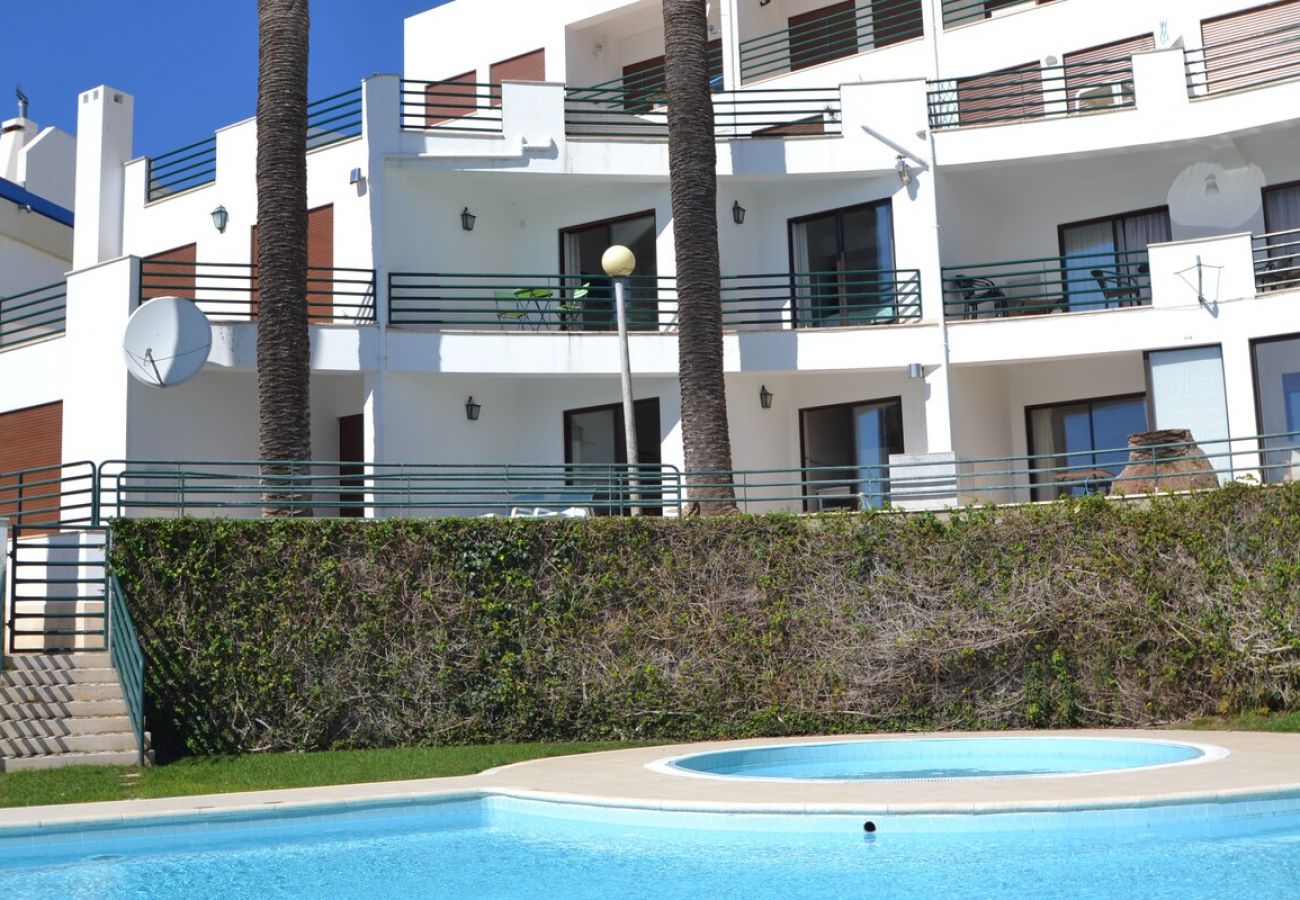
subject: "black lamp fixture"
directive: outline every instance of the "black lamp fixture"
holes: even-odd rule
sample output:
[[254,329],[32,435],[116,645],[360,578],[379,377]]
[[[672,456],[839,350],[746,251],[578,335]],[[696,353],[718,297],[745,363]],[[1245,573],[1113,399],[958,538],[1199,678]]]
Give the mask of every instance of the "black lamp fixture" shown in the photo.
[[462,229],[467,232],[473,230],[476,222],[476,216],[469,212],[468,207],[465,207],[460,215]]
[[465,408],[467,420],[472,421],[476,421],[480,418],[481,404],[475,402],[471,395],[466,401]]
[[759,400],[762,409],[770,409],[772,405],[774,395],[763,385],[760,389]]
[[733,220],[735,224],[740,225],[744,223],[746,213],[746,209],[739,204],[738,200],[733,202],[732,212],[733,216]]
[[219,205],[211,213],[213,224],[216,229],[219,233],[224,233],[228,223],[228,213],[223,205]]

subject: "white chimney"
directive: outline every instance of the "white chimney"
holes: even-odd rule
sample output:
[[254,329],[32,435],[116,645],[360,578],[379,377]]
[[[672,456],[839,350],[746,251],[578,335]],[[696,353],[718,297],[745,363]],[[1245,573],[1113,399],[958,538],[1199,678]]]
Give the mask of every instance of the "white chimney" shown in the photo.
[[133,97],[105,84],[82,93],[79,97],[76,152],[75,206],[77,217],[74,234],[73,269],[84,269],[121,255],[124,207],[124,166],[132,157]]

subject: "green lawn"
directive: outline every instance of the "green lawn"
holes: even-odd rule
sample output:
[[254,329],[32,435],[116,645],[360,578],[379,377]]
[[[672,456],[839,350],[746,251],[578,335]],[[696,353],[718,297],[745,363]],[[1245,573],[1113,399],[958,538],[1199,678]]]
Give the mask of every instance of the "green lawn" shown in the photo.
[[1230,730],[1280,732],[1300,732],[1300,712],[1283,714],[1265,713],[1246,714],[1238,717],[1226,718],[1212,718],[1198,719],[1184,726],[1196,730]]
[[640,744],[613,743],[527,744],[274,754],[186,759],[169,764],[141,769],[91,766],[0,774],[0,807],[7,807],[175,796],[468,775],[503,764],[544,757],[625,748]]

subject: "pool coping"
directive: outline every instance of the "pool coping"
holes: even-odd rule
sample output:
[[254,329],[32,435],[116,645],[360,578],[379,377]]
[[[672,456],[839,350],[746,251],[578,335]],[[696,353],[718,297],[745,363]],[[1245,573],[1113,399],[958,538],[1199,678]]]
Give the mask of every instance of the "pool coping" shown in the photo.
[[1134,738],[1218,746],[1229,751],[1226,757],[1193,765],[1149,767],[1080,776],[950,779],[916,781],[799,783],[736,779],[695,779],[648,770],[646,762],[682,753],[799,743],[822,743],[852,739],[845,735],[771,738],[664,745],[525,761],[466,776],[246,792],[0,809],[0,838],[39,829],[93,828],[117,824],[164,825],[168,820],[221,819],[275,811],[290,815],[331,807],[364,809],[496,796],[608,808],[763,814],[975,815],[1140,808],[1300,798],[1300,733],[1123,730],[1096,730],[860,735],[863,740],[1036,736]]

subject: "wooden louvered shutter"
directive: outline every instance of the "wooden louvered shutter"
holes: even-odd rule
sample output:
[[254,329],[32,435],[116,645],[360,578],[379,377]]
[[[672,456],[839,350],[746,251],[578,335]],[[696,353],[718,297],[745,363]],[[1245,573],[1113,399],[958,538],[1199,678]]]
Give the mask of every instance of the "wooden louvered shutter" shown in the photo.
[[[62,402],[55,402],[0,414],[0,518],[7,518],[17,525],[52,523],[59,519],[59,488],[57,471],[23,478],[20,498],[20,480],[14,473],[21,470],[60,465],[62,458]],[[45,485],[33,485],[40,481],[53,481],[57,483]]]
[[1043,93],[1041,67],[1036,61],[995,72],[956,81],[959,123],[963,125],[1037,117],[1043,115]]
[[424,102],[424,120],[426,127],[474,113],[476,105],[476,70],[471,71],[441,81],[429,83],[425,87]]
[[192,243],[146,257],[142,260],[141,279],[141,300],[164,296],[176,296],[193,300],[196,296],[196,244]]
[[1065,83],[1070,110],[1111,106],[1131,101],[1133,95],[1132,54],[1154,50],[1154,36],[1147,34],[1065,54],[1064,59]]
[[1300,77],[1300,0],[1289,0],[1203,21],[1202,26],[1207,91],[1212,93],[1277,82]]
[[790,68],[794,70],[857,54],[858,48],[855,0],[845,0],[819,9],[789,17],[788,22]]
[[921,0],[875,0],[871,5],[872,43],[876,48],[912,39],[923,35],[923,16]]
[[538,49],[524,54],[492,64],[490,68],[490,81],[492,85],[492,106],[499,106],[501,102],[500,83],[505,80],[516,81],[545,81],[545,49]]

